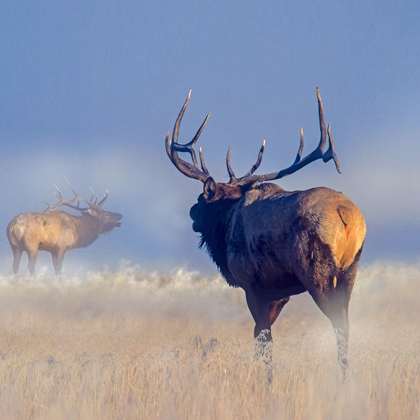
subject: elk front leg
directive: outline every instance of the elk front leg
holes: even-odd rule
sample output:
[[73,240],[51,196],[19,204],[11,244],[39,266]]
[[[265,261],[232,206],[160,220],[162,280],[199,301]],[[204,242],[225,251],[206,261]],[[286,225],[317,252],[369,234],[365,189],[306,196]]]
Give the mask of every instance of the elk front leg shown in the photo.
[[288,297],[275,301],[268,301],[259,297],[257,293],[251,291],[246,293],[246,297],[248,306],[256,324],[254,330],[254,338],[261,342],[272,342],[271,327],[274,322],[275,322],[284,306],[289,301],[290,297]]
[[275,301],[265,299],[259,294],[252,291],[245,294],[246,295],[248,306],[256,324],[254,330],[254,338],[257,340],[254,358],[259,359],[263,359],[265,363],[270,364],[272,360],[272,344],[271,325],[275,322],[284,306],[289,300],[291,298],[288,297]]
[[21,260],[23,250],[18,247],[13,247],[12,249],[14,257],[13,266],[13,268],[14,274],[18,274],[20,262]]

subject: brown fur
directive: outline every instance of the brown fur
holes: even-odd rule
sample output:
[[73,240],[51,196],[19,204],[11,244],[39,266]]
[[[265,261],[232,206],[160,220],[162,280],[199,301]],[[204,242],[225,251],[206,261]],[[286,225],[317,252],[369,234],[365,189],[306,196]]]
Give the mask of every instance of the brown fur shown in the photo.
[[327,188],[316,188],[304,191],[286,191],[274,184],[267,183],[248,189],[214,182],[212,178],[204,183],[204,191],[190,211],[194,230],[202,234],[201,245],[206,247],[210,255],[229,284],[244,289],[248,305],[256,323],[255,338],[265,329],[264,340],[271,340],[271,327],[291,295],[308,291],[322,311],[329,317],[337,334],[337,343],[341,352],[340,361],[345,365],[348,334],[348,305],[366,232],[364,217],[354,204],[342,194]]
[[120,225],[119,220],[123,217],[118,213],[109,212],[98,209],[90,209],[78,217],[59,210],[48,213],[26,213],[16,216],[9,224],[7,228],[7,234],[14,256],[13,270],[17,275],[22,254],[25,250],[28,255],[28,268],[31,274],[34,274],[38,250],[51,252],[56,273],[60,274],[65,253],[70,249],[87,247],[95,241],[101,233],[107,232]]

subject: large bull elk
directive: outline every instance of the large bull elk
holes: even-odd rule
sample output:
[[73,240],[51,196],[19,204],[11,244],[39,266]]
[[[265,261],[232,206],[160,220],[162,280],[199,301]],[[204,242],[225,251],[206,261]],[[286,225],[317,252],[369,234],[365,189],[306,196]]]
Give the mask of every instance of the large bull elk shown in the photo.
[[[272,341],[271,327],[292,295],[308,291],[322,312],[330,319],[336,335],[339,361],[344,373],[346,369],[349,331],[348,308],[365,237],[366,229],[363,215],[353,203],[341,193],[328,188],[314,188],[302,191],[286,191],[275,184],[265,182],[280,179],[295,172],[316,160],[321,159],[325,162],[333,160],[339,173],[341,169],[335,152],[330,127],[326,130],[320,93],[317,87],[318,107],[321,136],[319,144],[313,152],[302,158],[303,144],[303,130],[300,135],[300,145],[294,163],[286,169],[263,175],[253,175],[261,162],[265,145],[264,141],[255,164],[243,177],[236,177],[230,163],[230,150],[225,161],[230,179],[228,183],[215,182],[207,168],[200,147],[199,154],[201,169],[199,167],[194,147],[208,119],[208,115],[191,141],[186,144],[178,144],[180,124],[190,98],[190,92],[176,120],[171,140],[168,131],[165,142],[167,154],[178,170],[186,176],[204,182],[203,192],[198,198],[198,202],[190,210],[193,230],[201,234],[200,247],[206,249],[229,285],[245,290],[247,304],[255,322],[254,337],[263,342]],[[192,164],[180,158],[178,152],[187,152],[191,156]],[[328,135],[329,149],[324,152]]]
[[[14,255],[13,270],[17,275],[22,254],[25,250],[28,255],[28,267],[30,274],[34,274],[38,251],[43,250],[51,253],[56,274],[60,276],[64,254],[71,249],[87,247],[97,239],[99,235],[110,231],[115,227],[121,226],[122,214],[102,210],[108,196],[108,190],[103,198],[98,203],[98,198],[93,191],[90,200],[76,193],[72,186],[68,183],[75,197],[70,200],[64,199],[59,189],[55,186],[55,194],[59,200],[55,205],[48,204],[44,213],[24,213],[17,216],[10,222],[7,228],[7,235]],[[62,206],[66,206],[80,212],[82,216],[75,216],[57,209]],[[80,201],[87,203],[88,207],[80,207]]]

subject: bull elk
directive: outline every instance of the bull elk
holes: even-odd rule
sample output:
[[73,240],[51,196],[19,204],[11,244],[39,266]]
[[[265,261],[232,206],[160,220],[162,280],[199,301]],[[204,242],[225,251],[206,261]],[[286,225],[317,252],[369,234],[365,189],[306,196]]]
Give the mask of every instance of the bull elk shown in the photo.
[[[30,274],[34,274],[38,251],[43,250],[51,253],[56,275],[61,275],[62,264],[65,253],[71,249],[87,247],[95,241],[99,235],[110,231],[115,227],[121,226],[122,214],[102,210],[108,196],[108,190],[100,202],[93,191],[90,199],[85,198],[77,193],[66,179],[68,184],[74,195],[74,199],[68,200],[63,198],[60,190],[54,185],[56,197],[60,200],[54,206],[47,203],[47,207],[44,213],[24,213],[17,216],[10,222],[7,228],[7,235],[14,255],[13,270],[17,275],[22,254],[25,250],[28,255],[28,267]],[[57,209],[62,206],[66,206],[80,212],[82,216],[75,216]],[[88,207],[80,207],[80,201],[87,203]]]
[[[297,171],[316,160],[321,159],[325,162],[333,160],[337,169],[341,173],[338,159],[335,153],[330,127],[326,131],[322,101],[317,87],[319,119],[321,136],[319,144],[313,152],[302,158],[304,142],[302,128],[300,135],[300,145],[294,163],[287,168],[266,175],[254,175],[261,162],[265,146],[264,141],[258,155],[257,161],[243,177],[236,177],[230,162],[230,148],[227,153],[226,164],[230,180],[226,183],[215,182],[207,168],[200,147],[199,154],[201,169],[199,167],[194,147],[208,119],[208,115],[191,141],[186,144],[178,144],[180,124],[190,98],[190,92],[176,120],[171,141],[167,132],[165,144],[168,157],[179,171],[188,177],[199,180],[204,184],[202,193],[190,211],[193,230],[201,234],[200,248],[205,248],[230,286],[242,288],[245,292],[247,304],[255,322],[254,336],[261,343],[272,342],[271,327],[292,295],[296,295],[308,291],[318,306],[331,322],[336,334],[339,361],[342,371],[346,372],[349,329],[348,308],[366,233],[365,221],[359,209],[341,193],[328,188],[314,188],[302,191],[287,191],[275,184],[265,182],[280,179]],[[191,156],[192,164],[180,158],[178,152],[187,152]],[[328,134],[329,149],[324,153]]]

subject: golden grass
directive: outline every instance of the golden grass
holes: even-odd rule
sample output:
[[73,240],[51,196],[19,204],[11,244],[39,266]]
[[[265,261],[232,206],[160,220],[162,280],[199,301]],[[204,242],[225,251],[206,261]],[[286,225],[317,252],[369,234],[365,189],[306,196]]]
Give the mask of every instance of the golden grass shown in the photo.
[[116,272],[87,273],[83,278],[70,278],[60,281],[44,277],[29,279],[0,278],[0,419],[253,419],[420,419],[420,298],[420,266],[384,265],[377,264],[364,268],[359,274],[351,304],[351,334],[349,350],[350,375],[346,382],[342,384],[337,360],[334,334],[328,320],[319,311],[309,297],[304,295],[292,298],[274,327],[273,363],[269,365],[262,360],[254,360],[253,322],[245,304],[242,290],[228,288],[218,277],[212,279],[181,270],[170,273],[144,273],[138,267],[124,266]]

